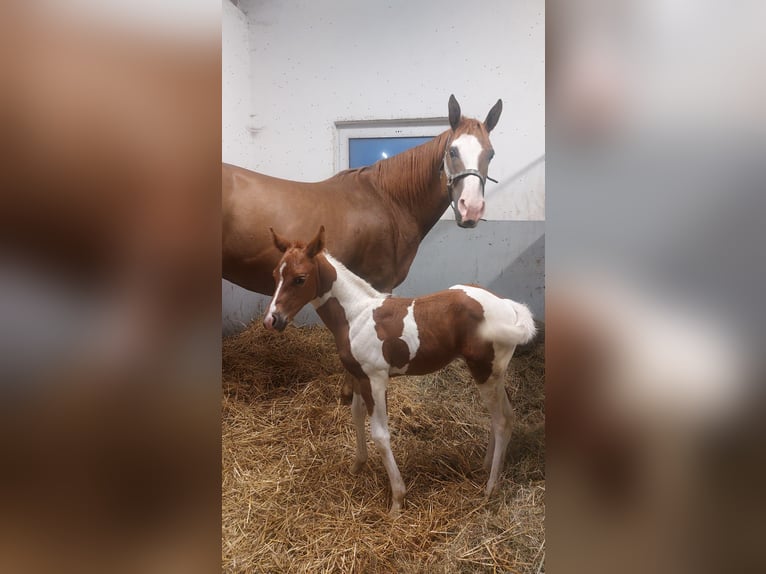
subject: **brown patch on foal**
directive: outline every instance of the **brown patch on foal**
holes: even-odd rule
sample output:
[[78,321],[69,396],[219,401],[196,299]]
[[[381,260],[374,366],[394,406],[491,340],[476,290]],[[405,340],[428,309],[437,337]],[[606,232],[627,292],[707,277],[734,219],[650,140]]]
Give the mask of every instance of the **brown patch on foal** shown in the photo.
[[478,327],[484,320],[484,311],[482,305],[461,290],[453,289],[418,298],[414,309],[415,321],[418,326],[419,348],[409,365],[408,374],[418,375],[430,373],[447,365],[458,355],[463,356],[477,383],[483,383],[487,381],[492,371],[494,356],[493,344],[482,339],[478,332]]
[[[361,395],[364,400],[369,416],[373,413],[374,402],[371,391],[371,385],[369,379],[351,352],[348,322],[343,308],[335,297],[331,297],[324,304],[317,308],[317,312],[326,325],[334,334],[337,347],[341,361],[346,369],[353,375],[353,392]],[[320,276],[325,273],[326,268],[333,269],[331,265],[322,266]]]
[[404,319],[407,314],[407,309],[414,299],[390,298],[384,301],[382,305],[373,311],[373,317],[377,336],[383,343],[382,348],[383,356],[387,363],[393,367],[400,369],[407,365],[410,359],[410,351],[405,341],[401,339],[404,329]]
[[478,384],[485,383],[492,374],[494,357],[494,347],[492,343],[484,340],[478,333],[478,327],[484,320],[484,310],[480,303],[463,292],[459,291],[463,296],[462,305],[467,308],[467,313],[473,318],[481,318],[472,322],[472,327],[465,336],[462,352],[469,370]]
[[317,289],[316,296],[320,297],[329,291],[337,278],[337,273],[335,267],[329,264],[322,253],[317,255]]

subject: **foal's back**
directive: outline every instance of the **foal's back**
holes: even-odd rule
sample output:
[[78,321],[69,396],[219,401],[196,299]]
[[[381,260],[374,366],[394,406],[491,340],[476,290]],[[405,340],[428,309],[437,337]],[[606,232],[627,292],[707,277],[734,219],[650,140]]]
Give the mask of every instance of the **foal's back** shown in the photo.
[[511,352],[516,345],[526,342],[534,336],[534,325],[531,314],[526,307],[511,300],[503,299],[480,287],[458,285],[449,289],[413,299],[388,298],[374,311],[373,318],[376,332],[383,345],[383,354],[394,369],[394,374],[423,375],[442,368],[459,356],[464,358],[482,383],[493,370],[506,368],[496,362],[496,354]]

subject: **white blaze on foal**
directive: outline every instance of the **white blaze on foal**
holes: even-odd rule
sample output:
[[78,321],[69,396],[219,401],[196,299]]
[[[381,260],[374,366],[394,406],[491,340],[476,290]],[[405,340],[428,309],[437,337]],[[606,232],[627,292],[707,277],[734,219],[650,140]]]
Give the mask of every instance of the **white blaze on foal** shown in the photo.
[[516,346],[530,341],[535,333],[533,318],[527,306],[510,300],[502,299],[479,287],[459,285],[443,291],[417,298],[397,298],[377,291],[324,251],[324,226],[308,245],[285,240],[272,231],[275,244],[284,254],[274,274],[279,285],[264,319],[265,327],[282,330],[306,303],[312,302],[321,318],[334,335],[341,360],[348,371],[357,378],[352,401],[352,416],[356,430],[357,452],[350,471],[357,473],[367,461],[364,418],[370,414],[371,436],[381,456],[389,478],[392,492],[392,515],[399,514],[405,493],[405,487],[391,449],[386,409],[386,391],[390,377],[402,374],[421,375],[440,369],[458,357],[463,357],[479,389],[480,395],[491,416],[491,434],[484,462],[489,475],[485,493],[490,496],[498,479],[512,431],[513,414],[505,388],[505,373]]

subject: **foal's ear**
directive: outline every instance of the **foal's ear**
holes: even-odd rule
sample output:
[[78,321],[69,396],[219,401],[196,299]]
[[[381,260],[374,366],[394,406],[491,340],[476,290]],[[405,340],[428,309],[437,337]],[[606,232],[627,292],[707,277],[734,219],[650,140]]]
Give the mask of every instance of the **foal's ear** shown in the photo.
[[274,228],[269,228],[272,235],[273,241],[277,249],[283,253],[290,247],[290,242],[283,238],[278,235],[273,229]]
[[502,111],[502,100],[498,98],[498,100],[488,113],[488,114],[484,122],[487,132],[491,132],[496,125],[498,121]]
[[309,243],[306,248],[306,252],[307,256],[311,258],[315,257],[318,253],[324,249],[324,235],[325,229],[322,224],[317,234]]
[[453,93],[453,95],[450,96],[448,104],[449,114],[449,119],[450,125],[453,131],[456,129],[460,122],[461,116],[461,111],[460,106]]

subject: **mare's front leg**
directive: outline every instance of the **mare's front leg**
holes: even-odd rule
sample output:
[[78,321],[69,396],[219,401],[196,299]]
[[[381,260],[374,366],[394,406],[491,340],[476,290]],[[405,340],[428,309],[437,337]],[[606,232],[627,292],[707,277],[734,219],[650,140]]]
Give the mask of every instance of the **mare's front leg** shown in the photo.
[[356,434],[356,452],[355,459],[350,468],[351,474],[358,474],[367,460],[368,456],[366,443],[365,430],[366,406],[361,394],[354,392],[351,405],[352,418],[355,426]]
[[392,506],[390,512],[391,517],[397,517],[400,513],[406,489],[393,455],[390,443],[390,435],[388,427],[386,401],[386,390],[388,379],[387,375],[371,379],[372,395],[375,402],[370,424],[372,438],[381,456],[390,481],[392,496]]

